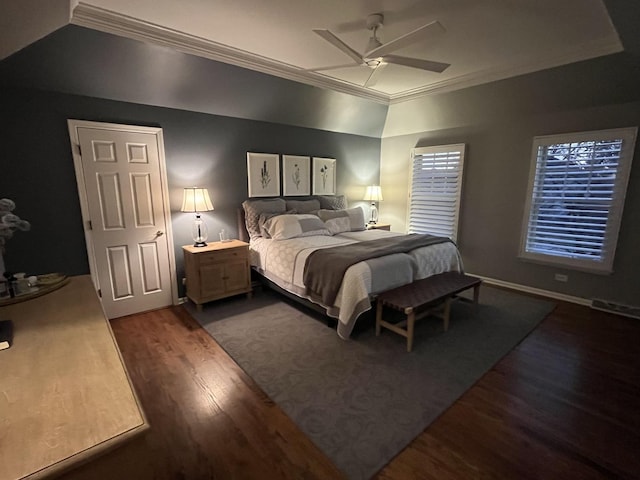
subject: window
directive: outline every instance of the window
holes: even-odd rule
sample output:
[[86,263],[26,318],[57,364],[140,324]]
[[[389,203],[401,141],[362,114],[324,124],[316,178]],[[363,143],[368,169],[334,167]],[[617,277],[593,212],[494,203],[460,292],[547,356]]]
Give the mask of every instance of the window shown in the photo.
[[534,137],[531,170],[523,228],[520,254],[522,258],[604,273],[611,273],[627,183],[632,160],[637,128],[631,128],[538,137]]
[[414,149],[412,157],[412,173],[410,182],[409,233],[426,233],[442,236],[446,236],[456,241],[457,237],[459,212],[465,145],[461,144],[418,148]]

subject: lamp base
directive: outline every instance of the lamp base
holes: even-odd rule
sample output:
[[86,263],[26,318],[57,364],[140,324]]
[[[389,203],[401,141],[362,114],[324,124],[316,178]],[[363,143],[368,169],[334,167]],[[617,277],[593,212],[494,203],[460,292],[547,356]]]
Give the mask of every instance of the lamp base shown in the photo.
[[193,225],[192,236],[194,243],[194,247],[202,247],[207,246],[206,241],[208,237],[208,233],[207,226],[201,218],[200,214],[196,212],[196,217]]
[[371,205],[371,217],[368,223],[371,224],[376,224],[378,219],[378,211],[375,202],[372,202]]

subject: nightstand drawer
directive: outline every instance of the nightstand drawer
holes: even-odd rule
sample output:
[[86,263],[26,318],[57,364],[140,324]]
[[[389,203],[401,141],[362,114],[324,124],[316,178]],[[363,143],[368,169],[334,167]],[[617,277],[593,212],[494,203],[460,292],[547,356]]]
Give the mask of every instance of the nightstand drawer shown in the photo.
[[223,263],[231,260],[235,260],[244,258],[248,258],[248,250],[245,248],[233,248],[235,249],[230,249],[218,251],[204,252],[198,255],[197,259],[200,265],[204,266],[219,263]]

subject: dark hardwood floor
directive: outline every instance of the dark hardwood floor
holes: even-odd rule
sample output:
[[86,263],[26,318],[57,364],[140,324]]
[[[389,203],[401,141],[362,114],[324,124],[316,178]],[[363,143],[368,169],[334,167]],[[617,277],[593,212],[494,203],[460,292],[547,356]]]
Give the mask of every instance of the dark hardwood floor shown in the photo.
[[[377,479],[571,479],[640,478],[640,321],[561,302],[552,314],[530,335],[494,367],[378,474]],[[113,320],[112,326],[135,388],[152,427],[147,434],[65,475],[65,479],[336,479],[344,477],[331,463],[180,306]]]

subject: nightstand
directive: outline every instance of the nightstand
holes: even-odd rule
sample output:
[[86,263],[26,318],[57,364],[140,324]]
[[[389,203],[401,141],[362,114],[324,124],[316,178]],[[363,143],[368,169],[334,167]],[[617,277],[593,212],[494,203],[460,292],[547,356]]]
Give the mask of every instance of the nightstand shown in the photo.
[[183,246],[185,269],[187,297],[196,304],[198,311],[202,311],[202,304],[211,301],[231,296],[246,293],[250,299],[252,290],[251,286],[248,243],[237,240],[233,240],[226,242],[211,242],[206,247]]
[[385,230],[390,231],[390,224],[381,223],[377,223],[375,224],[367,224],[367,227],[366,225],[367,230],[374,230],[372,229]]

